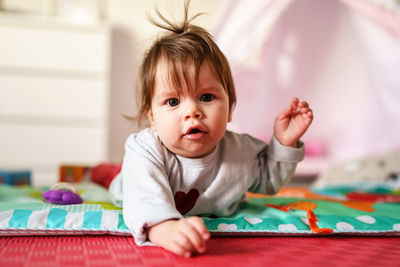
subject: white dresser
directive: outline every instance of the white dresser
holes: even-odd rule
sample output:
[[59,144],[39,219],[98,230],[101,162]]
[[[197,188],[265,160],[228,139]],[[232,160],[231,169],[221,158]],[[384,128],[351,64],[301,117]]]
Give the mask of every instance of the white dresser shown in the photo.
[[84,26],[71,25],[53,21],[22,17],[0,15],[0,168],[27,168],[32,170],[34,183],[38,185],[56,182],[60,164],[95,164],[109,159],[110,79],[111,45],[111,31],[108,25]]

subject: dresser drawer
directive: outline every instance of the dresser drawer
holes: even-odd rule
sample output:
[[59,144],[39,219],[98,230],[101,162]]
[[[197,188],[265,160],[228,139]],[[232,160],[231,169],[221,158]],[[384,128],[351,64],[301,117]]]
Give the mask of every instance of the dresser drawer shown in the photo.
[[107,159],[108,144],[107,139],[108,133],[105,128],[81,126],[71,127],[39,125],[35,124],[31,125],[27,124],[0,124],[0,145],[1,149],[0,154],[0,161],[2,166],[17,166],[28,167],[40,165],[58,166],[64,163],[97,164]]
[[8,116],[51,117],[94,119],[107,119],[108,115],[108,82],[103,79],[90,79],[86,80],[72,78],[74,79],[35,76],[3,75],[0,72],[0,97],[1,101],[0,108],[0,117]]
[[40,25],[24,24],[20,25],[16,22],[1,25],[0,30],[0,42],[1,46],[0,53],[0,67],[4,68],[25,70],[23,69],[62,71],[73,72],[86,72],[102,74],[109,71],[110,34],[108,34],[108,28],[100,29],[96,29],[78,30],[72,27],[59,27],[57,28]]

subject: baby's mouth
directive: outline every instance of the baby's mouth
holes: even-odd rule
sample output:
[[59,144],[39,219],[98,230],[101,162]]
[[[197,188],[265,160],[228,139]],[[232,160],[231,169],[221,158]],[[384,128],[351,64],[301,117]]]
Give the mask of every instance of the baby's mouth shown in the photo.
[[188,130],[184,136],[187,138],[194,140],[197,140],[202,138],[206,133],[206,132],[199,128],[192,128]]
[[192,134],[201,133],[202,131],[201,130],[197,128],[194,128],[190,130],[187,134]]

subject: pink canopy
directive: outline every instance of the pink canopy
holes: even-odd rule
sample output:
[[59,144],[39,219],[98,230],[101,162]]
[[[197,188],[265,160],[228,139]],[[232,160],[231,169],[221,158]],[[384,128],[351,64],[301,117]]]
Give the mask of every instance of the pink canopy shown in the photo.
[[234,76],[238,98],[230,129],[246,132],[266,140],[271,136],[274,117],[295,96],[308,101],[314,110],[315,119],[310,129],[302,139],[311,146],[319,146],[318,151],[334,161],[400,148],[400,57],[400,3],[395,0],[342,0],[338,1],[326,0],[252,0],[250,4],[247,0],[225,1],[224,8],[213,32],[217,42],[230,61]]

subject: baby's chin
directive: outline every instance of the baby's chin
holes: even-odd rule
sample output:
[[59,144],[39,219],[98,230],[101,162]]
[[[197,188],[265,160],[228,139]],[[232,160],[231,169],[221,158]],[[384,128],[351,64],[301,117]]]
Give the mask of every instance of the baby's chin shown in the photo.
[[178,150],[174,151],[173,149],[169,149],[171,152],[181,157],[188,158],[194,158],[192,159],[198,158],[202,158],[207,156],[213,152],[216,146],[214,146],[210,149],[204,150]]

